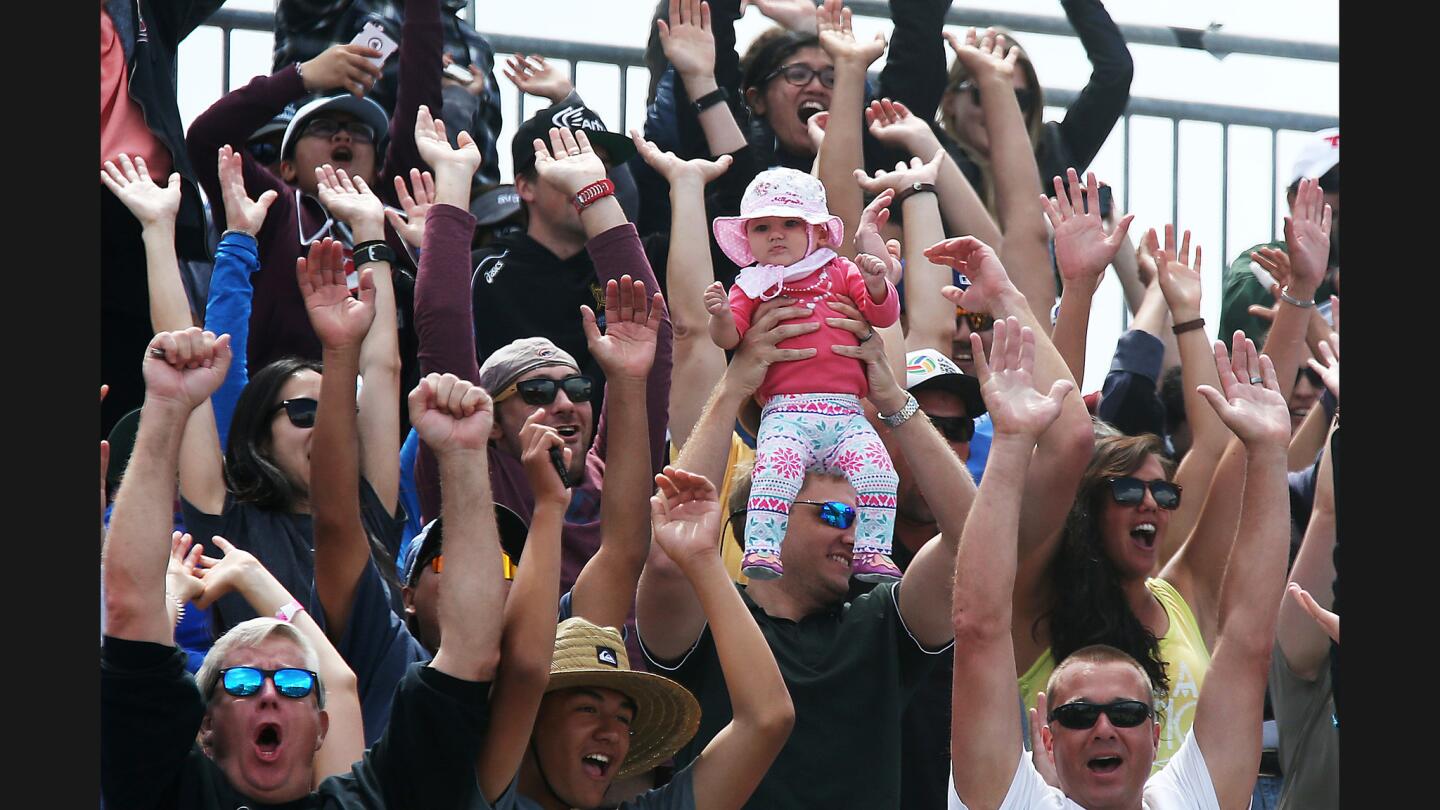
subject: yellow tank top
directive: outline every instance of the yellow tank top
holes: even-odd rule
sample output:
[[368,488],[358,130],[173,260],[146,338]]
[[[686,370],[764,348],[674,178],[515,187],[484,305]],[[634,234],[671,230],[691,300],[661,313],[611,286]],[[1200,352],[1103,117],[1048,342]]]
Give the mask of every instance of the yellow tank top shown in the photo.
[[[1178,749],[1192,725],[1201,685],[1210,663],[1210,655],[1193,614],[1182,596],[1170,583],[1158,578],[1150,578],[1145,585],[1163,606],[1169,620],[1168,631],[1159,641],[1159,649],[1170,683],[1169,697],[1162,708],[1163,718],[1160,741],[1152,773],[1158,772]],[[1057,663],[1048,647],[1018,681],[1026,708],[1034,708],[1036,694],[1044,689]]]

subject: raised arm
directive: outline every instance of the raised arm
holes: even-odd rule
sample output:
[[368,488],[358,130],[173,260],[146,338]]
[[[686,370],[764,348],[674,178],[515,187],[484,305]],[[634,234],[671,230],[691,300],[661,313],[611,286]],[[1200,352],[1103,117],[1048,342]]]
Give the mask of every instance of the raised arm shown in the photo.
[[1264,697],[1280,601],[1284,593],[1289,531],[1284,453],[1290,432],[1288,411],[1271,359],[1258,354],[1250,340],[1237,340],[1233,359],[1217,341],[1214,360],[1224,393],[1206,385],[1202,388],[1205,398],[1245,446],[1245,463],[1239,527],[1230,558],[1244,563],[1227,566],[1220,593],[1218,638],[1195,711],[1193,733],[1203,755],[1222,808],[1245,808],[1250,801],[1260,752]]
[[556,430],[541,423],[546,416],[544,407],[531,414],[519,433],[524,471],[536,501],[524,549],[524,565],[518,567],[506,601],[499,664],[491,695],[491,722],[478,758],[477,771],[485,800],[494,803],[513,779],[523,758],[548,679],[554,643],[560,584],[561,538],[570,492],[563,486],[550,459],[551,448],[559,448],[568,470],[571,453]]
[[[670,0],[668,20],[656,19],[656,25],[664,55],[674,67],[689,100],[700,99],[720,89],[716,77],[716,46],[711,24],[710,4],[701,0]],[[748,144],[728,104],[718,103],[707,107],[696,116],[711,155],[726,155],[742,148]],[[666,173],[656,166],[661,175]],[[647,158],[651,166],[656,165]]]
[[590,351],[604,371],[607,382],[606,406],[609,441],[622,450],[607,457],[601,506],[601,546],[581,570],[572,589],[573,613],[602,626],[617,627],[624,625],[632,607],[637,583],[650,548],[648,526],[645,520],[645,501],[651,490],[650,423],[647,406],[647,379],[651,372],[665,302],[659,292],[647,297],[644,283],[624,275],[619,284],[612,280],[606,286],[606,332],[601,336],[594,312],[587,306],[582,307],[582,322]]
[[670,152],[662,152],[652,143],[641,138],[632,130],[632,137],[642,158],[668,181],[670,188],[671,224],[667,263],[667,302],[674,333],[674,355],[669,407],[671,443],[683,448],[698,420],[707,396],[723,374],[726,363],[724,353],[707,335],[708,316],[703,303],[706,288],[715,281],[704,198],[705,186],[728,169],[733,161],[725,154],[713,161],[699,159],[683,161]]
[[1030,465],[1038,439],[1059,416],[1063,399],[1073,387],[1071,380],[1055,380],[1048,396],[1038,393],[1031,373],[1035,359],[1034,331],[1011,318],[995,323],[991,357],[987,364],[979,335],[970,337],[982,393],[994,426],[994,438],[974,509],[961,537],[954,571],[953,624],[956,639],[952,696],[951,757],[955,791],[967,807],[998,807],[1006,796],[1022,751],[1015,695],[1016,658],[1011,633],[1021,507]]
[[503,615],[505,597],[502,582],[502,559],[489,480],[487,445],[493,424],[493,403],[483,389],[453,376],[432,374],[424,377],[408,397],[410,419],[421,439],[436,453],[443,490],[442,513],[445,529],[445,582],[439,593],[440,647],[430,665],[450,677],[471,681],[492,681],[495,675],[500,654],[502,622],[484,619]]
[[195,327],[177,332],[162,332],[153,338],[142,361],[146,391],[141,418],[127,470],[116,500],[101,556],[104,591],[104,626],[109,637],[173,646],[173,623],[166,608],[165,585],[170,534],[173,527],[173,499],[184,420],[219,386],[229,362],[229,336],[216,337]]
[[1086,186],[1081,190],[1077,170],[1069,168],[1069,197],[1060,176],[1054,177],[1055,198],[1040,196],[1046,215],[1054,228],[1054,247],[1058,268],[1064,283],[1059,314],[1052,338],[1078,387],[1083,387],[1086,339],[1093,296],[1104,276],[1105,271],[1122,244],[1134,215],[1126,215],[1107,236],[1104,230],[1099,213],[1098,183],[1093,172],[1088,174]]
[[[396,307],[391,265],[390,261],[367,261],[357,256],[356,270],[363,273],[362,266],[371,273],[374,286],[374,317],[359,347],[358,368],[363,384],[359,397],[358,430],[361,472],[389,513],[395,514],[398,500],[400,435],[399,428],[400,364]],[[385,241],[384,205],[360,176],[350,177],[342,170],[335,170],[327,164],[316,169],[318,193],[322,205],[351,228],[357,246]]]
[[297,279],[310,322],[322,344],[324,368],[314,430],[311,439],[311,500],[315,554],[315,585],[332,639],[343,639],[361,575],[371,556],[360,508],[360,447],[356,409],[356,386],[362,342],[374,319],[376,294],[372,270],[361,271],[359,297],[352,297],[346,285],[342,243],[328,238],[312,244],[307,258],[296,259]]
[[1082,170],[1088,166],[1103,145],[1127,104],[1134,70],[1133,62],[1122,34],[1100,0],[1062,0],[1061,4],[1084,49],[1093,69],[1087,83],[1071,104],[1059,125],[1060,132],[1077,167]]
[[[824,138],[817,157],[817,175],[824,185],[829,211],[843,220],[845,233],[855,234],[863,207],[863,195],[853,179],[853,172],[864,167],[862,136],[864,131],[865,83],[868,67],[885,52],[886,39],[878,33],[872,41],[862,43],[853,35],[851,10],[843,7],[843,0],[826,0],[816,11],[820,45],[834,62],[835,78]],[[853,259],[856,251],[851,243],[833,247],[840,255]]]
[[[1319,464],[1314,506],[1306,532],[1289,577],[1290,588],[1297,586],[1307,592],[1319,607],[1329,609],[1333,604],[1333,585],[1336,574],[1334,555],[1336,540],[1336,527],[1333,480],[1334,474],[1331,453],[1325,452]],[[1289,669],[1301,678],[1313,681],[1328,664],[1330,639],[1300,602],[1287,598],[1282,600],[1278,619],[1277,636],[1280,650]]]
[[722,517],[717,490],[709,480],[669,466],[654,479],[660,491],[649,499],[654,538],[684,574],[702,608],[712,634],[733,711],[733,719],[710,740],[692,766],[696,810],[734,810],[745,804],[785,743],[794,722],[794,708],[774,655],[725,570],[716,540]]
[[[328,777],[349,772],[352,765],[363,757],[365,750],[363,723],[356,676],[309,613],[301,609],[289,622],[306,637],[318,655],[320,680],[325,690],[328,727],[323,743],[316,753],[313,788]],[[233,591],[241,594],[259,616],[273,616],[296,600],[261,562],[250,553],[236,548],[223,537],[216,535],[211,542],[224,556],[218,559],[206,555],[199,558],[199,571],[205,588],[196,605],[207,609],[217,598]]]
[[[423,105],[432,110],[442,110],[442,81],[444,37],[441,21],[440,0],[406,0],[398,54],[399,64],[399,80],[383,166],[377,176],[386,178],[408,173],[410,168],[424,168],[424,158],[416,142],[417,110]],[[389,190],[381,187],[382,198],[388,198]]]

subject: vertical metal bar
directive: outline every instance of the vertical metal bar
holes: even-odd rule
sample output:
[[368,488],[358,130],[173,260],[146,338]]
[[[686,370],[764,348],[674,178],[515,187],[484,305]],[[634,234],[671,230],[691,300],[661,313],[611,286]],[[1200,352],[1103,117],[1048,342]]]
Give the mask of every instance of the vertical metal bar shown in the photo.
[[1228,266],[1229,257],[1228,248],[1228,124],[1221,124],[1222,129],[1221,182],[1221,218],[1219,259],[1223,268]]
[[1179,239],[1178,195],[1179,189],[1179,142],[1180,120],[1175,118],[1172,122],[1172,214],[1171,223],[1177,226],[1177,239]]
[[627,66],[621,64],[617,66],[620,72],[619,93],[619,132],[624,133],[628,133],[627,121],[627,110],[628,70]]
[[1276,241],[1276,225],[1278,190],[1278,130],[1271,128],[1271,152],[1270,157],[1271,173],[1270,216],[1271,234],[1270,241]]
[[230,61],[231,39],[232,29],[229,27],[221,27],[221,34],[222,38],[221,47],[222,75],[222,95],[230,93],[231,85],[231,66]]
[[[1122,118],[1123,149],[1122,168],[1123,210],[1127,212],[1131,209],[1130,188],[1130,167],[1129,163],[1130,149],[1130,128],[1131,116],[1125,114]],[[1128,331],[1130,319],[1128,304],[1122,290],[1121,307],[1122,332]]]

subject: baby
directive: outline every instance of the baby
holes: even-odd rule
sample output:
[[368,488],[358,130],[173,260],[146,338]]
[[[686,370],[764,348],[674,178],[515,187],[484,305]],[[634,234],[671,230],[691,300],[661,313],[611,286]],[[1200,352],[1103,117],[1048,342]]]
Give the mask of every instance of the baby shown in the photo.
[[740,342],[759,303],[783,295],[810,309],[819,330],[780,342],[782,348],[817,348],[814,358],[771,365],[756,395],[762,409],[744,536],[743,572],[752,579],[775,579],[783,574],[780,551],[791,511],[808,469],[822,469],[842,476],[857,490],[858,511],[839,503],[815,503],[825,524],[845,530],[857,520],[852,568],[855,578],[870,582],[897,581],[902,574],[890,556],[898,479],[887,451],[865,416],[859,399],[869,393],[863,361],[834,354],[831,345],[857,345],[857,338],[850,332],[826,324],[826,317],[844,317],[827,306],[833,296],[849,296],[872,326],[891,326],[899,317],[899,298],[880,261],[866,260],[865,272],[831,248],[842,244],[844,229],[841,219],[828,213],[825,191],[817,178],[795,170],[779,168],[760,173],[749,185],[742,200],[740,217],[718,217],[712,225],[719,246],[742,269],[727,297],[718,281],[705,294],[710,336],[721,348],[732,349]]

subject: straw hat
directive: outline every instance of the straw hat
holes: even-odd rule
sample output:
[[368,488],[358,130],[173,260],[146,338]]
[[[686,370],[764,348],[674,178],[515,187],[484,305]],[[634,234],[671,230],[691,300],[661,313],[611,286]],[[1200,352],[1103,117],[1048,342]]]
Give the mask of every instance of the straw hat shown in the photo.
[[593,687],[610,689],[626,695],[636,706],[628,754],[617,773],[617,779],[644,772],[670,757],[691,739],[699,728],[700,706],[689,691],[669,678],[629,669],[627,650],[617,629],[599,626],[574,616],[558,624],[547,693],[577,687]]

